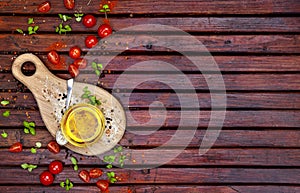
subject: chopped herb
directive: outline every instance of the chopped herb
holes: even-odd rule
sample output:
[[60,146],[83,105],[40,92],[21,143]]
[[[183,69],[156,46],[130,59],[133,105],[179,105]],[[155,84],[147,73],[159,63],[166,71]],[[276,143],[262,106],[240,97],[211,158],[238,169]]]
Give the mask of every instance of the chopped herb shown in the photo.
[[72,186],[74,186],[72,182],[67,178],[65,181],[64,183],[64,181],[60,182],[60,187],[67,189],[65,190],[68,191],[72,188],[74,187]]
[[23,34],[24,34],[23,30],[18,28],[19,29],[16,29],[17,32]]
[[30,133],[32,135],[36,135],[35,127],[35,123],[33,122],[31,122],[23,121],[24,128],[24,132],[25,134],[29,134]]
[[73,165],[73,167],[74,171],[78,171],[78,167],[77,163],[78,163],[76,158],[74,157],[72,157],[70,158]]
[[72,19],[73,18],[67,15],[62,14],[58,14],[59,18],[64,22],[65,22]]
[[110,164],[114,162],[116,157],[115,155],[106,155],[108,156],[104,156],[103,161]]
[[34,23],[34,19],[32,18],[28,18],[28,25],[29,25]]
[[21,164],[21,167],[24,169],[26,169],[30,172],[34,169],[38,168],[37,167],[37,165],[30,164],[26,163],[22,163],[24,164]]
[[9,117],[10,116],[10,112],[11,111],[7,110],[5,112],[4,111],[2,115],[5,117]]
[[8,135],[4,130],[1,134],[2,138],[7,138],[8,136]]
[[105,17],[107,20],[107,12],[110,12],[110,9],[108,4],[105,4],[101,7],[103,8],[99,10],[100,12],[105,13]]
[[75,16],[75,20],[78,22],[80,22],[81,21],[84,14],[80,13],[75,13],[74,16]]
[[112,168],[112,164],[108,164],[106,167],[106,168],[111,169]]
[[37,151],[36,148],[32,147],[31,149],[31,153],[34,154],[36,154]]
[[107,174],[108,180],[111,182],[109,183],[114,183],[118,180],[115,178],[115,173],[113,172],[106,172],[106,176]]
[[103,70],[103,65],[99,63],[93,62],[92,63],[92,67],[94,71],[97,76],[100,76],[101,72],[102,68]]
[[94,105],[101,105],[100,99],[99,101],[96,97],[97,96],[91,95],[91,91],[89,91],[87,85],[83,90],[84,92],[81,97],[83,99],[87,99],[90,101],[87,103]]
[[6,100],[2,100],[4,101],[1,101],[1,105],[5,106],[9,104],[10,104],[10,102]]

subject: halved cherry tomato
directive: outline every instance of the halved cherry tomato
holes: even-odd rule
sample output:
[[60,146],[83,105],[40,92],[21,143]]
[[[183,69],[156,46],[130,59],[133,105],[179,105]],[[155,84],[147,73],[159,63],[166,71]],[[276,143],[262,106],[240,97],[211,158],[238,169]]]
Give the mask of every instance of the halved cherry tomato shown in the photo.
[[58,54],[55,50],[50,51],[47,55],[47,57],[48,61],[55,65],[58,65],[60,61],[60,58]]
[[82,69],[86,68],[87,64],[87,60],[83,58],[79,58],[75,60],[73,64],[77,67],[77,68]]
[[39,177],[40,181],[43,185],[47,186],[53,183],[54,179],[54,177],[49,171],[45,171],[41,173]]
[[97,22],[96,18],[92,15],[88,14],[89,15],[85,15],[82,20],[83,25],[88,28],[94,27],[95,26]]
[[10,146],[9,151],[13,153],[17,153],[22,151],[23,148],[21,143],[19,142],[18,142],[14,143],[14,144]]
[[54,174],[58,174],[62,172],[63,170],[63,165],[61,161],[56,160],[54,161],[53,161],[50,163],[48,168],[51,173]]
[[54,140],[50,141],[47,145],[47,149],[51,152],[55,154],[59,153],[60,151],[60,147],[58,143],[55,141]]
[[64,0],[64,4],[66,8],[70,10],[74,9],[75,5],[75,0]]
[[95,46],[96,44],[97,46],[98,41],[97,37],[93,35],[90,35],[86,37],[85,40],[85,44],[87,48],[91,48]]
[[70,64],[68,70],[70,74],[73,78],[77,77],[79,73],[79,69],[73,64]]
[[109,183],[107,180],[98,180],[96,183],[97,186],[101,191],[102,192],[108,191]]
[[103,24],[99,26],[98,31],[98,35],[102,38],[104,38],[108,36],[112,33],[112,29],[110,25],[106,24]]
[[92,178],[97,178],[101,176],[103,172],[102,171],[102,170],[98,168],[94,168],[89,171],[89,176]]
[[72,46],[74,47],[71,47],[69,51],[69,55],[72,59],[76,59],[80,57],[81,53],[81,49],[77,46]]
[[50,12],[51,6],[49,1],[46,1],[42,3],[38,6],[38,11],[42,13],[47,13],[49,10]]
[[81,180],[87,183],[91,180],[90,179],[89,172],[86,170],[81,170],[79,174],[78,175]]

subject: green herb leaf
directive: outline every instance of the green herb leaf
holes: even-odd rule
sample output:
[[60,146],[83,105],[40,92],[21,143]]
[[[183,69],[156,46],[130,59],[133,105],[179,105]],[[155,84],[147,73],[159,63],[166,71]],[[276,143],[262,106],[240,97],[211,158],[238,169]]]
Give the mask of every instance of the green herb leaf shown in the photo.
[[100,70],[96,69],[98,70],[95,70],[95,74],[98,76],[100,76],[101,73]]
[[121,146],[116,147],[114,149],[114,153],[118,153],[122,151],[123,149],[123,147]]
[[21,163],[21,167],[24,169],[27,169],[28,168],[28,164],[27,163],[23,163],[22,165]]
[[113,155],[106,155],[108,156],[104,156],[103,161],[107,163],[113,163],[114,162],[116,157]]
[[77,165],[77,159],[74,157],[72,157],[70,158],[73,165]]
[[23,30],[19,29],[16,29],[17,32],[23,34],[24,34]]
[[64,188],[65,186],[65,182],[60,182],[60,187]]
[[69,184],[70,189],[73,188],[73,183],[71,181]]
[[2,138],[7,138],[8,136],[8,135],[4,130],[1,134]]
[[39,28],[39,26],[34,26],[33,30],[34,30],[35,33]]
[[36,142],[36,146],[34,147],[41,148],[42,146],[41,142]]
[[1,101],[1,105],[5,106],[9,104],[10,102],[6,100],[2,100],[4,101]]
[[24,132],[25,134],[29,134],[29,129],[28,128],[24,128]]
[[29,128],[30,134],[32,134],[34,137],[36,134],[36,132],[34,128],[32,127]]
[[73,169],[75,170],[73,171],[78,171],[79,167],[78,169],[78,165],[74,165]]
[[7,110],[5,112],[4,111],[2,115],[5,117],[9,117],[10,116],[10,112],[11,111]]
[[31,149],[31,153],[36,154],[37,152],[36,148],[32,147]]
[[68,177],[66,180],[66,185],[69,185],[70,181]]
[[112,168],[112,164],[108,164],[106,167],[106,168],[111,169]]
[[30,24],[34,23],[34,19],[32,18],[28,18],[28,22],[29,26]]
[[29,127],[35,127],[35,123],[34,122],[30,122],[28,123]]

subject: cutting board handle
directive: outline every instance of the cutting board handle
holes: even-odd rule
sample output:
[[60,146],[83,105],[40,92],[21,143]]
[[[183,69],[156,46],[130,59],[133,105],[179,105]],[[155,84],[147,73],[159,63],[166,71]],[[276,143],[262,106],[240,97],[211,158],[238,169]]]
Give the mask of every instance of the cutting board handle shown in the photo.
[[[37,82],[35,81],[39,80],[43,80],[43,78],[41,77],[51,76],[51,78],[59,79],[53,75],[47,68],[39,58],[35,55],[30,53],[26,53],[19,56],[15,59],[12,65],[12,72],[15,78],[22,82],[25,85],[30,89],[33,87],[31,86],[36,86]],[[25,63],[28,62],[33,63],[35,67],[35,71],[33,75],[25,75],[22,71],[22,67],[24,63]]]

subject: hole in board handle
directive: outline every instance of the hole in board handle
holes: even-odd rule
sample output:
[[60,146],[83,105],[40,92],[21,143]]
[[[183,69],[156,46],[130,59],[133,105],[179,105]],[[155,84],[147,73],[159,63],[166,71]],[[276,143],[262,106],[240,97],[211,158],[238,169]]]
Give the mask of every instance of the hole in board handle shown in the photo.
[[26,76],[30,76],[34,75],[36,71],[36,67],[34,63],[30,62],[26,62],[22,64],[21,68],[21,72]]

